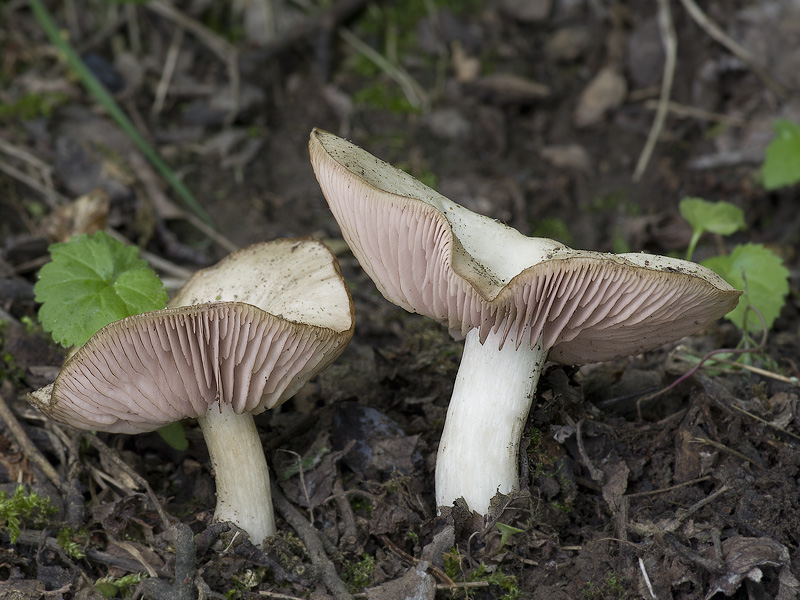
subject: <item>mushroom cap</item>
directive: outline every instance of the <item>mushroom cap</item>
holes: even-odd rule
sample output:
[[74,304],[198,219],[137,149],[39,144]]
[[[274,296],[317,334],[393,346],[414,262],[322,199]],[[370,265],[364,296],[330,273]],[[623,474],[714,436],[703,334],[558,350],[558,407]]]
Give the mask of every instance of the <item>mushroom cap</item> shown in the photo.
[[385,298],[411,312],[421,313],[445,324],[456,337],[478,327],[483,342],[491,331],[501,331],[501,345],[511,333],[520,345],[524,341],[533,346],[540,337],[552,360],[573,364],[602,361],[644,352],[693,333],[736,307],[740,293],[711,270],[688,261],[640,253],[618,255],[572,249],[551,239],[527,237],[497,221],[465,209],[408,175],[336,135],[314,129],[309,144],[312,165],[323,192],[351,250]]
[[29,395],[29,399],[52,419],[83,429],[128,433],[151,431],[178,420],[203,416],[218,402],[230,404],[236,413],[250,412],[257,414],[290,398],[305,382],[337,358],[352,337],[354,325],[353,303],[333,255],[322,243],[306,238],[255,244],[225,258],[215,266],[197,272],[180,291],[169,308],[129,317],[105,326],[65,362],[55,383]]

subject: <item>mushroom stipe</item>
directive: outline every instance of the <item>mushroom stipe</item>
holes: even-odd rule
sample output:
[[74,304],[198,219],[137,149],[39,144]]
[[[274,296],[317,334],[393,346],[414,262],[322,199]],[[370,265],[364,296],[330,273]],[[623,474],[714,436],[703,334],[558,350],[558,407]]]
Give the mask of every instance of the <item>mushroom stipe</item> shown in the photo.
[[216,265],[197,272],[176,295],[169,308],[126,318],[105,326],[67,360],[54,383],[29,395],[29,401],[53,419],[83,429],[128,433],[148,432],[184,418],[197,418],[205,438],[216,479],[217,499],[214,520],[235,522],[258,545],[275,532],[268,468],[252,416],[281,404],[297,392],[302,385],[339,356],[353,335],[354,320],[352,300],[333,256],[321,242],[306,238],[257,244],[234,253]]
[[641,253],[617,255],[572,249],[551,239],[527,237],[497,221],[465,209],[403,172],[338,136],[316,129],[311,134],[309,149],[317,180],[351,250],[386,299],[409,311],[428,316],[447,326],[455,338],[467,337],[437,456],[436,495],[438,506],[450,506],[460,497],[478,514],[487,516],[493,496],[518,490],[517,452],[540,372],[547,358],[566,363],[597,362],[645,352],[695,332],[736,307],[740,293],[710,270],[691,262]]

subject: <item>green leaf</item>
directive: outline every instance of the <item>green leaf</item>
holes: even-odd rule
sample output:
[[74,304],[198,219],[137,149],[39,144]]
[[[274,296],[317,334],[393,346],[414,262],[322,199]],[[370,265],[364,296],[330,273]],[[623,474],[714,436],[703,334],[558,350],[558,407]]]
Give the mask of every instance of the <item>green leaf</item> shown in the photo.
[[166,443],[172,448],[179,451],[184,451],[188,449],[189,443],[184,430],[180,422],[174,422],[157,430],[157,432]]
[[692,226],[693,234],[687,249],[686,259],[691,260],[698,242],[703,233],[707,231],[723,235],[729,235],[740,229],[745,229],[744,213],[740,208],[730,203],[722,201],[718,202],[710,202],[700,198],[690,197],[681,200],[679,204],[679,210],[684,219]]
[[13,545],[17,542],[21,533],[22,520],[32,520],[36,523],[41,522],[47,515],[57,512],[49,497],[39,495],[34,492],[27,492],[25,486],[19,484],[10,498],[5,491],[0,491],[0,529],[8,529],[10,540]]
[[695,197],[681,199],[679,209],[682,216],[691,225],[694,230],[706,231],[723,235],[729,235],[738,230],[745,228],[744,214],[741,208],[725,201],[711,202]]
[[99,581],[95,584],[95,588],[106,598],[110,599],[115,597],[119,591],[119,588],[113,583],[109,581]]
[[94,585],[97,590],[106,598],[114,598],[118,596],[127,597],[131,594],[127,593],[129,589],[138,585],[146,577],[140,573],[135,573],[116,578],[110,575],[101,578],[96,581]]
[[52,261],[42,267],[34,289],[36,301],[42,303],[39,313],[39,319],[44,329],[52,333],[54,339],[65,347],[84,344],[94,333],[107,324],[132,315],[162,308],[166,305],[167,295],[159,278],[138,255],[138,249],[115,240],[102,231],[90,236],[83,234],[63,243],[53,244],[50,248]]
[[769,190],[791,185],[800,182],[800,125],[787,120],[777,120],[774,125],[776,136],[767,148],[765,159],[762,169],[764,187]]
[[741,328],[753,332],[758,332],[762,330],[761,320],[751,311],[747,311],[747,319],[746,328],[744,322],[746,307],[750,304],[760,311],[769,330],[785,304],[785,298],[789,291],[788,279],[789,271],[784,267],[780,258],[767,248],[760,244],[738,245],[730,255],[713,257],[703,262],[704,266],[712,269],[734,287],[744,292],[737,307],[725,317]]
[[500,542],[499,547],[502,548],[511,536],[517,534],[526,532],[522,529],[502,523],[497,523],[496,527],[501,532],[501,538]]

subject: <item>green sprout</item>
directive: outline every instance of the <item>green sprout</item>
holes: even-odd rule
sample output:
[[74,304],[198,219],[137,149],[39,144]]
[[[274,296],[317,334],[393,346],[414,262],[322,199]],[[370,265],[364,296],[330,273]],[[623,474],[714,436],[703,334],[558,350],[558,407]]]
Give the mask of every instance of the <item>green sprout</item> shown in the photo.
[[497,523],[496,527],[501,534],[499,549],[501,549],[512,535],[523,533],[525,533],[525,530],[509,525],[502,523]]
[[[465,558],[455,546],[443,554],[444,568],[446,574],[455,581],[475,582],[482,581],[487,583],[491,586],[497,586],[503,591],[503,595],[497,596],[498,600],[517,600],[520,596],[520,591],[516,577],[506,574],[497,566],[488,566],[482,562],[465,577]],[[465,598],[473,598],[472,593],[465,588]]]
[[0,491],[0,529],[7,529],[12,544],[17,542],[21,534],[22,521],[30,521],[35,524],[41,524],[46,516],[57,512],[49,497],[39,495],[35,492],[26,492],[25,486],[19,485],[12,496],[8,496],[5,491]]
[[498,597],[498,600],[517,600],[520,596],[520,591],[516,577],[505,573],[498,567],[493,569],[482,562],[473,571],[469,576],[468,581],[485,581],[491,585],[499,587],[504,593]]
[[375,557],[364,552],[360,560],[352,561],[347,561],[342,578],[350,591],[354,593],[366,587],[371,583],[376,561]]
[[68,96],[63,93],[35,93],[31,92],[22,96],[14,102],[8,103],[0,104],[0,121],[6,120],[23,121],[27,121],[41,117],[50,117],[54,109],[68,100]]
[[772,190],[793,185],[800,182],[800,125],[790,121],[781,119],[773,123],[776,135],[767,148],[764,162],[762,168],[763,185],[768,190]]
[[[789,291],[788,279],[790,274],[778,256],[762,244],[749,243],[737,245],[729,255],[711,257],[700,263],[714,271],[734,287],[744,292],[736,308],[725,316],[744,332],[760,332],[764,326],[756,313],[747,310],[748,305],[756,308],[763,318],[767,329],[771,328],[784,305]],[[693,235],[687,253],[687,260],[691,260],[697,242],[705,231],[727,236],[745,227],[744,216],[740,208],[726,202],[713,203],[697,198],[685,198],[679,205],[680,212],[693,228]]]
[[86,536],[85,529],[75,533],[71,527],[65,527],[59,531],[56,538],[57,543],[65,552],[70,558],[80,559],[84,557],[85,553],[82,545],[76,542],[73,538],[77,536],[82,537]]
[[285,481],[302,472],[307,472],[317,467],[321,462],[325,455],[330,453],[331,449],[324,445],[317,448],[312,448],[306,456],[300,457],[288,465],[279,475],[280,481]]
[[679,208],[681,215],[692,226],[693,234],[687,249],[686,260],[691,260],[697,245],[703,233],[708,232],[723,235],[730,235],[739,230],[745,229],[744,213],[739,207],[727,202],[710,202],[700,198],[685,198],[680,201]]
[[132,588],[139,585],[145,576],[140,573],[136,573],[118,577],[106,576],[99,579],[95,582],[94,587],[106,598],[113,598],[119,595],[124,595]]

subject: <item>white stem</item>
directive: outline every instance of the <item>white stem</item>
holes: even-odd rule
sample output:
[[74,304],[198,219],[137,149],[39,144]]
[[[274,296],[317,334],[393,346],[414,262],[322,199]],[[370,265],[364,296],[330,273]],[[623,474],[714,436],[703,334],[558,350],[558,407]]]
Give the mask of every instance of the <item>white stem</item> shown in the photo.
[[491,499],[498,493],[507,494],[518,489],[518,452],[522,431],[526,421],[540,373],[546,359],[547,351],[542,349],[540,341],[533,349],[524,341],[517,350],[515,340],[510,335],[500,350],[500,334],[490,333],[484,344],[480,343],[477,329],[468,332],[438,451],[435,481],[437,506],[450,506],[462,496],[472,510],[482,515],[487,515]]
[[217,500],[214,520],[220,522],[232,522],[249,534],[252,544],[260,546],[265,538],[276,533],[270,489],[269,472],[261,442],[251,413],[236,414],[229,405],[214,404],[205,416],[198,419],[207,445],[216,480]]

